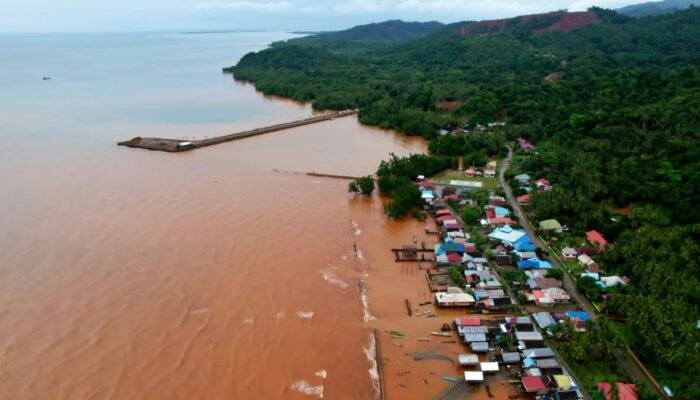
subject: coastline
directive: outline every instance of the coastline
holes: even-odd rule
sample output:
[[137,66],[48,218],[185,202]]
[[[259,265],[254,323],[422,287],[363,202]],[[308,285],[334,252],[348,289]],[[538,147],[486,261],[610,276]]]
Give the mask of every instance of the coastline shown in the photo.
[[[362,253],[366,274],[363,279],[372,318],[366,323],[368,330],[377,330],[382,359],[376,362],[382,365],[386,399],[461,398],[466,390],[473,399],[489,399],[485,386],[469,387],[463,383],[463,369],[456,362],[457,354],[469,353],[453,330],[451,338],[431,336],[430,332],[439,331],[443,323],[452,326],[454,318],[467,315],[466,311],[437,308],[434,304],[418,307],[421,302],[434,300],[434,294],[430,292],[425,277],[426,272],[419,269],[417,263],[396,263],[390,248],[413,243],[414,236],[418,242],[425,241],[427,247],[436,242],[436,238],[425,234],[425,228],[435,229],[436,224],[432,219],[422,222],[408,218],[398,221],[389,220],[382,212],[382,198],[376,194],[370,199],[355,198],[351,200],[351,214],[362,233],[355,238]],[[492,394],[497,398],[506,398],[515,391],[494,376],[487,379]],[[405,299],[409,299],[414,309],[430,310],[439,316],[432,318],[416,315],[408,316]],[[439,397],[442,393],[454,385],[441,377],[458,378],[460,387],[456,394]],[[398,331],[406,336],[402,339],[392,338],[386,331]],[[425,359],[417,360],[410,353],[428,354]],[[486,314],[478,314],[482,319],[497,318],[498,313],[491,317]],[[419,338],[430,338],[429,342],[417,340]]]

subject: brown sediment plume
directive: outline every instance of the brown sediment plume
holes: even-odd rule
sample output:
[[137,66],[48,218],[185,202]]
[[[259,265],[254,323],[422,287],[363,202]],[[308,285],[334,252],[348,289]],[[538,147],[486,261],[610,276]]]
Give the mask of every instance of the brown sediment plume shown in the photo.
[[[0,157],[0,209],[5,210],[0,228],[0,270],[7,285],[0,295],[3,371],[13,378],[0,385],[1,399],[51,399],[114,398],[170,399],[175,398],[314,399],[301,391],[323,387],[324,397],[336,400],[367,400],[374,396],[365,349],[373,321],[365,324],[354,283],[364,272],[364,260],[352,256],[352,245],[355,240],[362,251],[373,246],[361,231],[347,229],[354,210],[367,213],[359,228],[383,219],[378,201],[348,195],[346,181],[272,172],[271,168],[359,175],[372,173],[390,151],[402,156],[425,151],[425,141],[359,125],[354,117],[292,129],[287,134],[265,135],[181,157],[157,156],[145,152],[121,151],[112,146],[75,146],[69,141],[50,148],[28,139],[17,151]],[[381,334],[382,358],[393,347]],[[322,369],[328,372],[325,380],[314,373]],[[381,266],[370,261],[369,274]],[[193,125],[191,135],[201,128]],[[373,291],[374,280],[366,288]]]

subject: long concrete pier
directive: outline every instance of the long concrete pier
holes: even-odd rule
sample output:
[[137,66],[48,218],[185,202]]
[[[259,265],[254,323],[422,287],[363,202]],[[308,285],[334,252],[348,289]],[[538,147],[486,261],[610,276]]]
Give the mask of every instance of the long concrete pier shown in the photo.
[[183,140],[159,138],[148,138],[136,137],[130,140],[119,142],[118,145],[127,147],[145,149],[154,151],[173,152],[181,152],[218,144],[264,134],[321,122],[357,114],[357,110],[343,110],[345,111],[334,112],[286,123],[279,124],[231,134],[206,139],[189,141]]

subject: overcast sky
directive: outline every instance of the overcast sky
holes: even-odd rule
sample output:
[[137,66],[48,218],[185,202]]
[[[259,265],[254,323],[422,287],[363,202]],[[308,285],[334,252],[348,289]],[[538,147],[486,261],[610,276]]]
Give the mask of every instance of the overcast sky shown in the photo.
[[449,22],[498,18],[563,9],[572,11],[583,10],[592,5],[611,8],[643,2],[644,0],[601,0],[595,1],[577,0],[336,0],[0,0],[0,32],[59,32],[161,30],[215,30],[220,29],[243,30],[329,30],[346,28],[363,23],[383,21],[389,19],[401,19],[415,21],[437,20],[443,22]]

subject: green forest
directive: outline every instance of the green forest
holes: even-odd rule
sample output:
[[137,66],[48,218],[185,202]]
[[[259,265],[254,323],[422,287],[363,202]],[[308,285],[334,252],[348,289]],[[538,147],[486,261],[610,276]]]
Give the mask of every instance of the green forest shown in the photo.
[[[615,244],[600,259],[608,272],[627,275],[633,284],[610,296],[605,311],[627,319],[627,327],[634,332],[630,345],[661,377],[668,378],[679,399],[700,398],[700,386],[695,382],[700,373],[700,330],[696,325],[700,319],[700,121],[700,8],[691,9],[654,17],[630,18],[608,10],[592,8],[594,24],[567,32],[541,31],[556,24],[562,13],[508,21],[496,32],[486,33],[473,21],[448,25],[430,35],[400,44],[363,46],[357,39],[344,51],[336,45],[329,49],[290,41],[286,45],[246,55],[236,66],[225,70],[239,79],[252,82],[263,92],[311,102],[316,109],[358,109],[361,122],[428,138],[431,155],[408,163],[394,157],[379,168],[379,190],[396,196],[387,212],[399,214],[421,201],[409,183],[419,174],[431,174],[425,168],[443,168],[454,164],[454,156],[468,156],[472,161],[504,156],[507,143],[524,136],[538,147],[521,167],[533,176],[545,176],[555,184],[552,191],[535,193],[530,200],[534,219],[556,218],[577,233],[596,228]],[[505,121],[509,125],[492,133],[439,136],[440,129],[472,128],[492,121]]]

